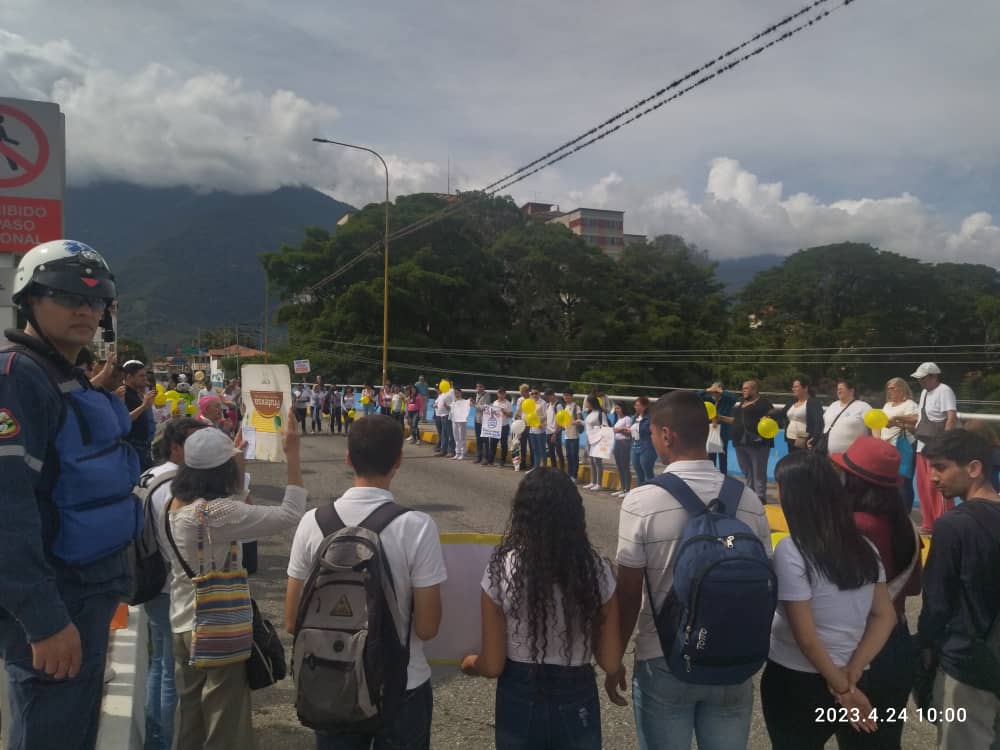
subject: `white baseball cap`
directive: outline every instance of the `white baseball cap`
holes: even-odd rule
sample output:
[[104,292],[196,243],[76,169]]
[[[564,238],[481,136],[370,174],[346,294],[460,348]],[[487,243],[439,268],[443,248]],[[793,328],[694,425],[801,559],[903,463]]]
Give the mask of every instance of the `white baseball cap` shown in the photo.
[[911,376],[913,378],[918,380],[929,375],[940,375],[942,370],[933,362],[923,362]]
[[215,428],[204,428],[195,431],[184,441],[184,462],[187,467],[193,469],[212,469],[221,466],[235,456],[241,453],[226,434]]

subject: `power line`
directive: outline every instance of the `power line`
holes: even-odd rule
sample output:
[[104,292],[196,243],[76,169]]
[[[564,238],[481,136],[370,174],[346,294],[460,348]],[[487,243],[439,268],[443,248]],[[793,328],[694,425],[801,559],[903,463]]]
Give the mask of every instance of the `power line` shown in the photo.
[[486,186],[483,191],[488,191],[587,138],[658,98],[733,55],[762,38],[769,35],[798,18],[830,0],[817,0],[794,13],[764,29],[735,47],[703,64],[655,92],[597,125],[502,178]]
[[[852,3],[857,0],[843,0],[833,8],[823,11],[808,21],[795,27],[739,58],[704,76],[691,85],[680,90],[672,96],[651,106],[609,129],[604,128],[709,68],[800,17],[807,14],[829,0],[816,0],[795,13],[772,25],[706,64],[701,66],[583,134],[489,185],[475,194],[407,226],[390,235],[390,240],[401,238],[427,227],[454,213],[465,209],[474,203],[498,193],[591,145],[694,89],[730,71],[741,64],[823,20],[836,10]],[[358,256],[308,288],[307,292],[314,293],[341,276],[381,247],[382,240],[374,243]],[[571,150],[556,156],[571,146]]]

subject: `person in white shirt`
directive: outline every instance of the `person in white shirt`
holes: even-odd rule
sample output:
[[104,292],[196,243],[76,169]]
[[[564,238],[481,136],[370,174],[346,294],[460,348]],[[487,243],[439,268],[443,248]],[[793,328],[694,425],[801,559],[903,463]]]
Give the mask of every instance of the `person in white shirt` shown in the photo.
[[621,486],[621,490],[613,494],[618,497],[624,497],[631,490],[632,478],[631,468],[632,418],[625,411],[624,405],[619,402],[614,404],[614,414],[616,418],[613,427],[615,435],[614,450],[614,456]]
[[572,390],[568,388],[562,393],[566,409],[570,415],[570,421],[565,428],[565,448],[567,463],[567,473],[574,482],[579,482],[580,440],[580,430],[584,425],[581,408],[576,401]]
[[322,419],[324,403],[326,398],[326,393],[322,384],[317,383],[312,386],[310,393],[311,423],[314,434],[322,434]]
[[[534,388],[530,392],[530,397],[535,406],[534,416],[538,418],[538,424],[534,426],[529,426],[527,430],[531,449],[531,460],[534,468],[546,466],[548,453],[546,431],[547,425],[545,409],[546,405],[538,389]],[[520,409],[524,413],[523,401]]]
[[[425,657],[423,644],[437,635],[442,615],[440,586],[447,578],[437,527],[426,513],[410,510],[391,521],[380,534],[405,632],[409,632],[409,659],[406,692],[400,711],[391,724],[373,736],[317,734],[317,750],[336,750],[368,747],[374,738],[375,747],[404,747],[416,750],[429,750],[433,699],[430,679],[431,670]],[[354,472],[354,485],[333,503],[338,514],[347,526],[357,526],[383,504],[394,500],[391,483],[402,462],[403,430],[395,420],[383,415],[373,415],[355,424],[348,438],[347,462]],[[293,635],[304,584],[312,569],[324,536],[316,520],[316,510],[310,510],[302,519],[295,534],[289,559],[285,611],[285,629]]]
[[[673,564],[689,517],[678,500],[655,483],[638,486],[624,498],[620,509],[617,582],[621,621],[621,643],[628,643],[638,620],[634,673],[632,685],[639,745],[643,750],[689,747],[694,733],[702,750],[746,748],[753,705],[753,679],[738,685],[693,685],[677,679],[668,668],[653,620],[649,591],[659,611],[673,586]],[[724,479],[706,452],[709,423],[703,400],[693,392],[673,391],[650,407],[651,435],[655,450],[668,471],[682,478],[705,504],[718,498]],[[761,501],[751,488],[745,487],[735,516],[750,527],[769,553],[771,549],[770,529]],[[625,669],[616,675],[608,675],[605,685],[610,700],[622,706],[624,699],[617,691],[626,689]]]
[[[283,442],[287,465],[287,484],[283,501],[279,506],[258,506],[247,503],[241,450],[222,431],[209,428],[193,432],[184,443],[184,462],[172,484],[173,499],[169,505],[167,525],[171,571],[170,605],[176,677],[179,700],[174,750],[202,750],[207,747],[253,747],[250,689],[244,662],[202,670],[189,665],[195,621],[195,589],[192,579],[198,573],[200,556],[209,567],[213,561],[222,567],[234,542],[276,535],[297,525],[305,510],[307,494],[302,481],[300,457],[300,436],[293,411],[288,411]],[[242,550],[237,543],[235,567],[242,568]],[[199,555],[199,538],[206,523],[203,555]]]
[[[519,471],[531,469],[533,457],[529,453],[530,440],[529,442],[529,431],[525,428],[518,437],[519,447],[520,463],[515,463],[515,469]],[[524,401],[530,397],[530,385],[522,383],[519,387],[519,395],[514,404],[514,412],[513,416],[514,420],[524,420],[525,416],[522,408]]]
[[[865,671],[884,646],[898,622],[878,552],[856,527],[851,504],[830,459],[812,452],[797,452],[784,457],[775,468],[776,481],[791,535],[781,540],[774,551],[774,565],[778,583],[778,607],[773,620],[769,658],[761,680],[761,700],[765,722],[774,750],[822,750],[829,738],[836,734],[842,747],[851,747],[857,731],[872,732],[885,717],[872,718]],[[828,710],[844,721],[824,721]]]
[[954,507],[954,499],[944,497],[931,478],[930,464],[922,454],[926,445],[929,441],[958,426],[956,397],[954,391],[941,381],[941,370],[934,362],[923,362],[911,376],[918,381],[923,389],[919,400],[918,415],[898,417],[901,426],[913,428],[917,439],[916,474],[916,491],[920,501],[921,521],[921,533],[931,535],[935,521],[945,512]]
[[545,405],[545,416],[547,451],[547,456],[553,467],[557,467],[562,471],[566,471],[566,462],[562,442],[562,433],[563,429],[558,423],[556,418],[559,411],[563,411],[563,406],[558,403],[557,396],[553,389],[548,389],[545,393],[544,399]]
[[467,450],[467,421],[469,413],[474,407],[474,400],[466,399],[459,388],[453,387],[454,401],[451,408],[450,415],[454,444],[455,460],[464,460]]
[[606,673],[618,674],[624,647],[621,643],[614,575],[611,564],[597,554],[587,537],[584,507],[577,487],[566,475],[554,468],[540,468],[526,476],[516,491],[505,536],[493,553],[481,580],[482,652],[465,656],[462,663],[463,673],[492,678],[497,677],[495,731],[497,748],[601,748],[600,705],[591,662],[594,657]]
[[454,435],[451,425],[450,414],[452,405],[455,400],[454,386],[447,391],[439,394],[434,401],[435,425],[438,432],[438,444],[434,456],[449,456],[454,457],[455,452]]
[[[172,746],[174,719],[177,699],[170,613],[170,581],[169,569],[167,579],[161,593],[142,605],[149,621],[150,662],[146,680],[146,732],[145,747],[151,750],[169,750]],[[154,487],[165,474],[175,474],[184,462],[184,443],[192,433],[208,426],[194,418],[184,417],[169,421],[165,426],[159,447],[165,460],[147,471],[140,479],[139,487],[154,488],[147,507],[152,516],[159,546],[166,561],[170,558],[163,523],[166,506],[172,498],[170,478]]]
[[[912,392],[904,378],[895,377],[886,382],[886,401],[882,409],[890,420],[888,426],[879,431],[879,438],[896,446],[900,451],[907,450],[912,453],[915,449],[916,436],[913,429],[908,427],[906,418],[919,417],[920,409],[912,397]],[[908,477],[904,475],[901,490],[907,509],[912,511],[915,497],[912,471]],[[907,445],[902,448],[900,441],[906,441]]]
[[[510,431],[510,423],[513,412],[513,407],[504,388],[498,388],[497,397],[492,405],[503,413],[501,435],[499,439],[501,455],[499,467],[505,469],[508,456],[508,446]],[[490,438],[488,442],[486,457],[486,466],[493,466],[495,461],[498,439]]]
[[864,415],[872,408],[867,402],[857,399],[855,386],[850,380],[842,379],[837,382],[837,400],[827,408],[824,414],[824,432],[827,436],[827,452],[831,454],[845,452],[857,438],[870,432],[864,421]]
[[603,468],[603,458],[595,457],[592,453],[593,444],[597,442],[600,428],[609,426],[609,420],[607,414],[601,406],[598,396],[592,394],[587,396],[586,405],[588,411],[584,421],[585,427],[588,437],[588,454],[590,465],[590,476],[591,482],[583,488],[585,489],[598,492],[602,490]]

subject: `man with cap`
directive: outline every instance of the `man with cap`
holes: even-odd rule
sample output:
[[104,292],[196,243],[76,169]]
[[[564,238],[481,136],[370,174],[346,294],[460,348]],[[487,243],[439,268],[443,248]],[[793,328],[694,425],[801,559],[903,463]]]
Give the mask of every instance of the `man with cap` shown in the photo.
[[86,244],[60,239],[37,246],[24,256],[16,272],[12,298],[27,323],[24,331],[4,331],[12,346],[0,351],[0,509],[0,655],[6,663],[11,710],[3,718],[9,748],[93,748],[97,737],[110,623],[119,601],[130,589],[126,549],[142,526],[142,509],[132,491],[139,477],[139,460],[125,440],[132,423],[124,403],[114,395],[94,388],[75,364],[80,351],[92,341],[99,327],[113,332],[112,307],[117,297],[116,281],[102,257]]
[[737,400],[734,394],[726,392],[721,381],[715,381],[709,387],[698,394],[706,403],[711,403],[715,408],[717,417],[711,421],[712,426],[721,425],[719,431],[723,449],[721,453],[710,454],[710,458],[717,466],[722,474],[728,474],[728,452],[730,440],[731,425],[733,421],[732,412]]
[[919,415],[899,417],[898,421],[905,427],[914,430],[917,440],[915,483],[921,511],[921,533],[931,534],[936,521],[945,511],[954,508],[953,498],[946,499],[932,480],[929,462],[923,453],[927,443],[958,426],[956,397],[954,391],[947,385],[941,382],[941,369],[933,362],[923,362],[911,376],[918,381],[923,389],[919,402]]

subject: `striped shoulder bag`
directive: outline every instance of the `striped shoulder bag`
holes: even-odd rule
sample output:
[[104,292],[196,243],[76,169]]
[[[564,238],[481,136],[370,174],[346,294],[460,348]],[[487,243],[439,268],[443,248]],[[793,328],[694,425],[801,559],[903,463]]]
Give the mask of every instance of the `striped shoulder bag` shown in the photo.
[[236,567],[237,545],[235,541],[231,542],[223,568],[218,569],[213,558],[209,571],[205,572],[204,557],[204,544],[206,536],[211,544],[207,515],[206,502],[201,500],[195,509],[198,519],[197,551],[199,571],[197,575],[182,557],[174,540],[170,526],[169,513],[165,513],[165,526],[167,535],[173,550],[195,590],[195,620],[189,665],[202,669],[228,666],[249,660],[253,643],[253,617],[247,572],[243,567]]

